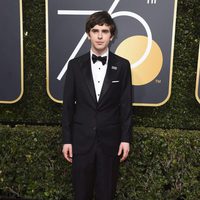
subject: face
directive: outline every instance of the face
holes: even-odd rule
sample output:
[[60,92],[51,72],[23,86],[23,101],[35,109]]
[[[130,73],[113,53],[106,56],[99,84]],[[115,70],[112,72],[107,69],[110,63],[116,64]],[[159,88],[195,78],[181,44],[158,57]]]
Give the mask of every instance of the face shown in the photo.
[[96,25],[92,28],[88,34],[88,38],[91,42],[91,48],[93,52],[97,55],[101,55],[106,52],[107,49],[110,42],[113,38],[111,35],[110,28],[110,26],[108,26],[105,24],[101,26],[100,25]]

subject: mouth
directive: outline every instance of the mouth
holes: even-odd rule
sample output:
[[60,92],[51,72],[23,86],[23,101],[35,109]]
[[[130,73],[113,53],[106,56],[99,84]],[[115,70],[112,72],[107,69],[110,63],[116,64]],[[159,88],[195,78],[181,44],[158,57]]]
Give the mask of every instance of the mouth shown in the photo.
[[97,42],[96,41],[97,45],[102,45],[104,43],[102,42]]

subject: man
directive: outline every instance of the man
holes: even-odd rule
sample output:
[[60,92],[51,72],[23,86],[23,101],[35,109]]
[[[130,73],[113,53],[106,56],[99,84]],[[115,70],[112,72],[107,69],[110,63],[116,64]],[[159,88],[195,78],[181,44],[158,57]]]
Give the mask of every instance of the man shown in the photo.
[[115,193],[120,160],[123,161],[127,158],[129,151],[129,145],[131,134],[131,112],[132,108],[131,103],[131,78],[130,65],[128,61],[110,52],[108,47],[110,42],[114,38],[116,31],[116,26],[110,15],[105,11],[95,13],[90,16],[86,24],[86,32],[91,43],[91,50],[86,54],[74,59],[69,62],[65,82],[63,102],[63,117],[62,121],[63,137],[63,153],[66,160],[72,163],[72,180],[75,193],[75,200],[92,200],[94,192],[95,200],[109,200],[113,199]]

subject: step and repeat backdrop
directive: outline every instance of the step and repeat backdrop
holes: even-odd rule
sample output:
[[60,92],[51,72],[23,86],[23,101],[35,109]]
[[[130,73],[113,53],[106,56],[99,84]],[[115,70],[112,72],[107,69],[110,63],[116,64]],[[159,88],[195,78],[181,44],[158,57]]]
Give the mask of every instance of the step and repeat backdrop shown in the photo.
[[[103,0],[99,1],[89,0],[85,1],[77,0],[46,0],[46,78],[47,82],[46,86],[49,97],[55,102],[62,103],[62,98],[65,75],[69,60],[90,50],[90,44],[87,40],[87,36],[85,32],[85,22],[89,15],[97,11],[104,10],[108,11],[114,19],[118,28],[118,34],[111,46],[111,51],[129,60],[131,64],[132,76],[133,98],[133,105],[138,106],[159,106],[164,104],[169,100],[171,93],[174,46],[177,6],[177,0],[170,0],[166,1],[156,0],[115,0],[109,1]],[[22,97],[24,84],[23,51],[22,4],[22,0],[1,0],[0,3],[0,64],[0,103],[8,104],[17,102]],[[197,69],[196,88],[196,98],[200,103],[199,79],[200,73],[199,60]]]
[[0,3],[0,103],[14,103],[18,101],[22,97],[23,93],[23,47],[22,14],[22,0],[1,0]]

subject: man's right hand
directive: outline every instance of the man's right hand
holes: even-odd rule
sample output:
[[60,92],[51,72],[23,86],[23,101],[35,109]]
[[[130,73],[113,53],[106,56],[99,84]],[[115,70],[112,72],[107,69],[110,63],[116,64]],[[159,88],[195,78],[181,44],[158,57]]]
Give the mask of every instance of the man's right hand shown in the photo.
[[62,151],[65,158],[68,162],[72,163],[72,159],[73,155],[72,150],[72,144],[64,144],[63,146],[63,150]]

